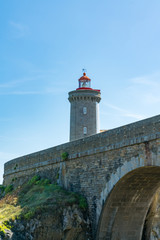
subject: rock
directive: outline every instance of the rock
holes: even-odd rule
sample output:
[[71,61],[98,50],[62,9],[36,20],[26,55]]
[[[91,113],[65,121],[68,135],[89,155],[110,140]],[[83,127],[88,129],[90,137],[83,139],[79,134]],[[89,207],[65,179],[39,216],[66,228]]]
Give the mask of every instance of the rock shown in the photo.
[[5,229],[5,239],[8,239],[6,240],[12,239],[13,233],[12,231],[7,229],[6,231]]
[[12,222],[13,227],[11,231],[6,232],[6,239],[9,240],[63,240],[90,240],[92,239],[91,235],[91,231],[89,221],[83,214],[79,208],[75,205],[70,206],[54,211],[49,210],[40,214],[39,212],[33,219],[27,220],[16,220]]
[[65,231],[73,228],[73,226],[78,228],[81,229],[81,224],[86,224],[86,221],[84,219],[82,214],[77,208],[73,207],[72,210],[69,206],[69,208],[66,208],[63,212],[63,231]]
[[17,230],[21,232],[25,229],[24,225],[20,223],[17,228]]

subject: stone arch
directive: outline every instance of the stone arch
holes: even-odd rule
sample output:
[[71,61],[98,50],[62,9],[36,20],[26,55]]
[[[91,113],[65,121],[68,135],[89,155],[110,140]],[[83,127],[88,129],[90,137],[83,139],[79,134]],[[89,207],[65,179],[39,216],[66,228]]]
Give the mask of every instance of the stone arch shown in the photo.
[[99,222],[99,225],[97,233],[97,240],[141,240],[146,216],[156,193],[160,187],[160,166],[145,166],[136,169],[130,172],[121,178],[112,190],[107,199],[104,205]]
[[[110,180],[106,182],[105,188],[103,190],[100,195],[100,198],[97,203],[96,214],[96,221],[98,225],[99,218],[104,204],[104,203],[115,185],[123,176],[132,171],[140,167],[145,166],[145,160],[144,158],[132,157],[130,161],[123,162],[125,163],[119,167],[116,172],[111,174],[110,179]],[[156,165],[158,166],[159,164],[157,163]]]

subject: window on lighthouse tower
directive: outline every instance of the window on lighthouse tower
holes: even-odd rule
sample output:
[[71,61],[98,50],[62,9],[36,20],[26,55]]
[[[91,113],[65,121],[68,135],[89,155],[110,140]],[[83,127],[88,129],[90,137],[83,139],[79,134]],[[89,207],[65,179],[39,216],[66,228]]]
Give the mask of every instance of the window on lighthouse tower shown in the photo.
[[83,114],[87,114],[87,107],[83,107]]
[[87,127],[83,127],[83,132],[85,136],[87,133]]

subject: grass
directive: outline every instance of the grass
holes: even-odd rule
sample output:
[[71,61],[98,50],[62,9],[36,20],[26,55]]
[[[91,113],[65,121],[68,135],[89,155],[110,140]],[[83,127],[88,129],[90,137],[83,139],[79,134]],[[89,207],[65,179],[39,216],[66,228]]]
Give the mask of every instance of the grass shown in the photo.
[[7,194],[4,198],[0,200],[0,235],[2,239],[3,239],[5,235],[5,231],[11,229],[11,226],[9,222],[11,219],[12,221],[16,219],[16,217],[20,215],[22,211],[21,206],[17,205],[17,198],[14,194],[12,195]]
[[13,185],[9,185],[4,189],[5,193],[6,194],[12,191],[13,189]]
[[76,204],[83,210],[87,210],[87,203],[85,199],[81,195],[71,192],[67,191],[61,187],[55,184],[51,184],[48,179],[42,179],[38,176],[34,176],[28,183],[19,188],[14,191],[10,184],[6,192],[6,187],[4,190],[6,194],[0,201],[0,236],[5,230],[10,228],[9,227],[12,221],[20,218],[28,220],[34,217],[35,214],[41,214],[46,211],[52,209],[52,213],[53,212],[60,208],[71,205]]
[[38,180],[38,183],[37,183],[33,185],[29,185],[27,184],[22,190],[19,195],[19,202],[22,207],[23,208],[27,206],[30,210],[34,209],[45,206],[46,207],[52,205],[61,206],[61,207],[73,204],[78,204],[80,208],[82,208],[84,211],[86,207],[87,209],[87,204],[85,199],[77,194],[64,190],[63,188],[55,184],[46,184],[46,181],[43,182]]

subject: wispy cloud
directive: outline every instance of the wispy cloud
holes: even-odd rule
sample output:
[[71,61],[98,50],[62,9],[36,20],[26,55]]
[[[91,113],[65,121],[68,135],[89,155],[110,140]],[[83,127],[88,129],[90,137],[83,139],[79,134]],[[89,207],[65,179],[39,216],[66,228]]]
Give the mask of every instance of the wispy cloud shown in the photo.
[[61,89],[61,88],[57,88],[55,89],[45,90],[45,89],[41,91],[15,91],[5,92],[1,93],[0,91],[0,95],[39,95],[54,94],[59,94],[64,92],[66,91]]
[[158,72],[156,73],[155,73],[148,75],[137,77],[130,79],[130,81],[131,83],[145,86],[158,87],[160,87],[160,73]]
[[132,79],[128,79],[128,86],[125,87],[116,92],[116,95],[112,103],[112,97],[107,99],[101,103],[101,109],[100,114],[107,116],[108,122],[112,118],[110,125],[111,127],[121,125],[132,122],[141,120],[159,114],[160,96],[159,92],[160,88],[160,72],[144,76],[138,76]]
[[0,84],[0,95],[36,95],[53,94],[57,94],[62,93],[66,90],[63,88],[62,89],[61,83],[56,81],[53,81],[53,72],[47,71],[49,72],[44,71],[44,74],[42,70],[42,72],[37,74],[33,74],[30,76],[21,78],[6,82]]
[[35,75],[37,76],[26,77],[11,81],[5,83],[1,83],[0,86],[0,88],[11,88],[22,84],[26,82],[34,81],[42,79],[41,80],[47,79],[45,78],[49,75],[45,76],[47,75]]
[[28,26],[21,23],[13,22],[15,21],[10,21],[9,23],[12,28],[12,33],[13,37],[18,38],[23,38],[25,36],[29,34],[29,28]]
[[[29,91],[29,90],[27,91],[19,90],[5,91],[1,92],[0,90],[0,95],[41,95],[54,94],[58,94],[63,93],[66,91],[60,87],[58,88],[57,86],[56,88],[52,89],[54,88],[43,89],[39,91],[38,90],[36,91]],[[1,118],[0,120],[1,122]]]
[[20,142],[24,141],[28,141],[28,139],[24,137],[20,137],[16,136],[17,137],[13,136],[14,137],[5,135],[0,135],[0,140],[3,141],[13,141],[11,142],[22,141]]
[[116,111],[117,113],[118,111],[118,115],[125,117],[129,117],[136,120],[140,120],[146,118],[146,116],[144,115],[139,114],[131,112],[132,111],[127,110],[111,104],[107,103],[103,103],[103,104],[111,109]]
[[157,86],[157,83],[153,81],[152,81],[146,77],[147,78],[143,77],[136,77],[138,78],[134,78],[129,81],[133,82],[131,83],[144,85],[153,86]]
[[10,92],[0,93],[0,95],[39,95],[44,94],[44,92],[32,91],[14,91]]
[[160,88],[160,73],[158,72],[150,75],[138,77],[131,79],[130,80],[130,86],[126,89],[133,98],[135,96],[138,100],[138,101],[143,103],[144,104],[155,105],[153,104],[160,103],[160,96],[159,92]]

